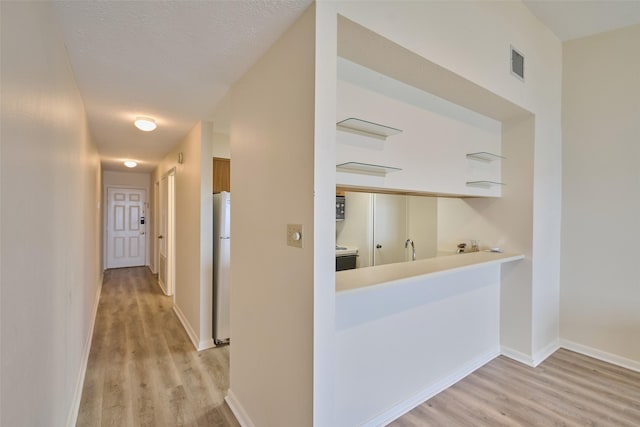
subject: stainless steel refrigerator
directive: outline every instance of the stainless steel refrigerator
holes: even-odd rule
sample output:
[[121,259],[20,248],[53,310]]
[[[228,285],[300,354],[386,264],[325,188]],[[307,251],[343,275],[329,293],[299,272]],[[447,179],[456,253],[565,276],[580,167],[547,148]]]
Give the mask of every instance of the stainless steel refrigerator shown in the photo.
[[221,192],[213,195],[214,201],[214,208],[213,219],[214,223],[213,272],[213,337],[216,344],[228,343],[230,339],[230,247],[231,240],[230,231],[230,192]]

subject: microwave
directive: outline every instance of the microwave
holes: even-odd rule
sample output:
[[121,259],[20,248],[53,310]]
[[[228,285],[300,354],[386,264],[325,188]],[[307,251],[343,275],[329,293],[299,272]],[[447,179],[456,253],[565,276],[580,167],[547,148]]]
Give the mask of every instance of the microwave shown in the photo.
[[345,218],[345,196],[336,195],[336,219],[337,221],[344,220]]

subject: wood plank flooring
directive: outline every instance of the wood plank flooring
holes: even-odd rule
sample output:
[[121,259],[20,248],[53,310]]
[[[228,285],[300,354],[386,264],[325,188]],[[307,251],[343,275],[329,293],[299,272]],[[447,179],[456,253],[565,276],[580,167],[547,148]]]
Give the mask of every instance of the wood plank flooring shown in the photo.
[[167,426],[208,426],[223,427],[239,425],[223,399],[229,385],[229,346],[196,352],[172,310],[172,298],[163,295],[156,283],[156,277],[145,267],[108,270],[105,274],[80,407],[77,426]]
[[579,354],[561,348],[536,368],[529,367],[502,356],[497,358],[446,390],[440,393],[389,425],[395,427],[440,426],[471,426],[475,427],[520,426],[621,426],[635,427],[640,426],[640,373],[628,370]]
[[[196,352],[172,310],[172,298],[163,295],[156,283],[156,279],[146,267],[110,270],[106,272],[99,306],[80,408],[77,426],[212,426],[217,427],[240,426],[223,399],[228,387],[229,347],[222,347]],[[453,426],[493,427],[502,426],[640,426],[640,373],[621,368],[566,350],[561,349],[535,369],[501,356],[392,423],[392,427]]]

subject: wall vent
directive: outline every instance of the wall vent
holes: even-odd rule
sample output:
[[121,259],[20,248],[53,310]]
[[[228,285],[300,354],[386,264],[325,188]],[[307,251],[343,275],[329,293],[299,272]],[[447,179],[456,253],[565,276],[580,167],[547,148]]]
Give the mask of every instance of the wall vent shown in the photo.
[[515,76],[524,82],[524,55],[518,51],[511,45],[511,74]]

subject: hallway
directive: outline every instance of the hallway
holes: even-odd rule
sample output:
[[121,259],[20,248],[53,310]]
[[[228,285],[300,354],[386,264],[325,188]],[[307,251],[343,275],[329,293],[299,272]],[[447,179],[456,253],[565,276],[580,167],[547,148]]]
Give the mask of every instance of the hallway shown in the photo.
[[156,278],[147,267],[108,269],[105,273],[79,412],[77,426],[239,426],[224,400],[229,384],[229,346],[196,352],[172,310],[172,297],[163,296],[156,282]]

